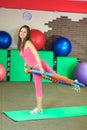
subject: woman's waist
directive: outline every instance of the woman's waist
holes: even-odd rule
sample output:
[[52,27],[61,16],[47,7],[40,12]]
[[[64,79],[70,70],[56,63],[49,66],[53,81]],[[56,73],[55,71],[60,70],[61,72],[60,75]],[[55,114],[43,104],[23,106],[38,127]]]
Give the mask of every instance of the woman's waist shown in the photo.
[[30,65],[30,69],[31,67],[32,69],[38,67],[38,63],[34,61],[32,62],[33,61],[29,61],[25,60],[25,62],[26,62],[29,67]]
[[36,65],[31,66],[31,70],[32,69],[38,68],[38,64],[34,64]]

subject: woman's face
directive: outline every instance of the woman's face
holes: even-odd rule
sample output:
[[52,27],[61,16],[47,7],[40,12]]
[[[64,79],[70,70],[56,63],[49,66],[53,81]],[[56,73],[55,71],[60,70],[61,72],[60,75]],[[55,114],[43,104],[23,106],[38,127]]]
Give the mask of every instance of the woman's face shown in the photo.
[[22,40],[26,38],[27,34],[27,29],[25,28],[21,28],[19,35],[19,36]]

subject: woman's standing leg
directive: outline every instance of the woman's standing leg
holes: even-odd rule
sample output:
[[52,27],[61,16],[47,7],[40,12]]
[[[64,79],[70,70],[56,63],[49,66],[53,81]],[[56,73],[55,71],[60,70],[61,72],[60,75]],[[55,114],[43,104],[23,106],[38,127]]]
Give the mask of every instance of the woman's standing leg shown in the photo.
[[[36,95],[37,105],[38,110],[40,110],[41,112],[42,108],[42,76],[37,74],[33,74],[33,75],[35,86]],[[45,61],[41,61],[42,63],[43,68],[45,72],[55,73],[55,71],[49,67],[49,66]],[[37,69],[39,68],[34,68]]]
[[[36,94],[37,107],[39,111],[42,111],[42,76],[37,74],[33,74],[34,81]],[[36,111],[37,111],[37,110],[36,109]]]

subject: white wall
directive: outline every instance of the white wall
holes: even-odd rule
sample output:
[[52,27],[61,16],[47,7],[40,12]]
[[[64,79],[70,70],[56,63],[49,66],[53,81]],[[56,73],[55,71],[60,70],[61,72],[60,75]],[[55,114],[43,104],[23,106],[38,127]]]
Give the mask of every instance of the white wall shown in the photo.
[[[87,17],[87,14],[73,13],[55,12],[57,11],[52,12],[54,11],[37,11],[33,10],[17,9],[12,9],[0,8],[0,31],[2,30],[6,31],[11,35],[12,39],[12,43],[10,47],[11,48],[16,48],[17,40],[17,32],[19,28],[23,25],[25,25],[25,24],[30,26],[31,29],[38,29],[43,32],[47,32],[45,31],[52,29],[47,27],[49,26],[45,25],[44,24],[44,23],[48,23],[48,21],[52,21],[52,20],[57,18],[61,16],[67,16],[71,19],[73,20],[71,21],[78,21],[84,17]],[[32,19],[30,20],[25,20],[23,17],[24,12],[27,12],[32,14]]]

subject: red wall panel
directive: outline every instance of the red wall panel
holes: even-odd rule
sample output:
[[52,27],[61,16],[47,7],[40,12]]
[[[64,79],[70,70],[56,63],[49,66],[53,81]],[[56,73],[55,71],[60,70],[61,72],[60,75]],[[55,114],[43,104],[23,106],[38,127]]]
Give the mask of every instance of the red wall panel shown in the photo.
[[52,0],[54,1],[50,0],[13,0],[15,1],[11,0],[0,0],[0,8],[11,8],[22,9],[37,10],[51,11],[55,11],[68,12],[74,12],[83,13],[87,13],[87,1],[85,0]]

